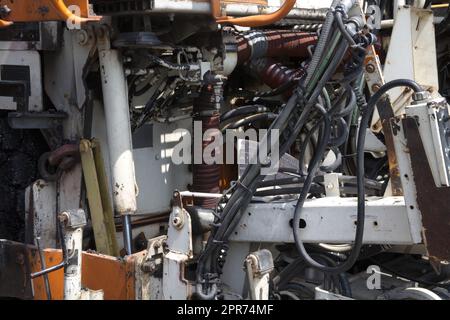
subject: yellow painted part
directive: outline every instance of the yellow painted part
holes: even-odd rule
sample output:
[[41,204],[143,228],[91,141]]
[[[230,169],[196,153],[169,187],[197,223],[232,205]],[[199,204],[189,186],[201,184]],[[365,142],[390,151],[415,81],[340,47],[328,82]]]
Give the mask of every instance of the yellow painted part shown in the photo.
[[108,213],[105,212],[100,189],[98,175],[94,157],[92,145],[89,140],[81,140],[80,145],[80,150],[82,166],[87,195],[95,240],[97,251],[104,254],[110,255],[114,255],[118,252],[116,243],[115,247],[112,240],[115,238],[115,232],[113,236],[108,232],[107,221],[106,217],[111,218]]

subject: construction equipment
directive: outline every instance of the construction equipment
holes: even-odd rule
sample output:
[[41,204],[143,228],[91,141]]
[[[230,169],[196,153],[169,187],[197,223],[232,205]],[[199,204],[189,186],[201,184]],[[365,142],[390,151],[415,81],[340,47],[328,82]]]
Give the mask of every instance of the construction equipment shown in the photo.
[[122,300],[249,299],[254,300],[449,299],[450,257],[450,185],[449,42],[450,10],[442,1],[314,0],[34,0],[0,0],[0,171],[2,178],[0,191],[0,297],[24,299]]

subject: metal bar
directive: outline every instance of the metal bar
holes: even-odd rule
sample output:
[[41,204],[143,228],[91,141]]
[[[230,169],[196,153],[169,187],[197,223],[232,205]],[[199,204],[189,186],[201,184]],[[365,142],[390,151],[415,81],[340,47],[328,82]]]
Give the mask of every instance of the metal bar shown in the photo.
[[44,270],[39,271],[31,274],[31,278],[33,279],[44,275],[58,270],[63,268],[65,266],[65,262],[64,261],[54,266],[48,268]]
[[[350,243],[354,241],[354,234],[356,227],[357,202],[355,198],[342,198],[333,197],[306,201],[300,226],[303,241],[307,243]],[[407,209],[403,197],[391,197],[379,199],[370,199],[367,203],[366,221],[364,239],[364,244],[413,244],[421,242],[412,239],[421,239],[420,230],[410,225]],[[239,242],[286,243],[293,243],[292,220],[295,206],[295,202],[278,203],[250,204],[240,223],[229,241]]]
[[86,140],[82,140],[80,143],[80,149],[81,159],[89,206],[97,251],[104,254],[110,255],[114,255],[113,247],[110,243],[108,235],[108,229],[105,222],[104,215],[104,211],[99,184],[92,147],[90,141]]
[[92,141],[93,148],[94,158],[98,181],[101,200],[103,208],[103,216],[106,227],[108,232],[107,236],[109,237],[109,243],[111,247],[111,250],[114,256],[120,256],[116,235],[116,228],[114,220],[114,213],[110,196],[107,177],[102,153],[100,143],[98,140],[94,139]]
[[132,253],[132,235],[131,216],[129,215],[124,215],[122,216],[123,226],[123,232],[124,246],[127,255],[131,255]]

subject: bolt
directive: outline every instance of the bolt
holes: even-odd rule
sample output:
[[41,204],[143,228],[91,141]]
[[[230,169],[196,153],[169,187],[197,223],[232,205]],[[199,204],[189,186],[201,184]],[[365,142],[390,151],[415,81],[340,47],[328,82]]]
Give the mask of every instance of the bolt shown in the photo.
[[373,86],[371,87],[373,92],[377,92],[381,87],[379,84],[373,84],[375,85],[371,85]]
[[327,189],[333,189],[334,188],[334,184],[330,183],[327,185]]
[[60,222],[65,224],[69,221],[70,215],[68,212],[61,212],[63,213],[59,214],[58,219],[59,217]]
[[372,64],[367,64],[366,67],[366,71],[369,73],[374,73],[376,70],[374,65]]
[[7,17],[11,12],[11,9],[6,5],[4,5],[0,7],[0,17],[3,18]]
[[156,271],[156,263],[152,260],[148,261],[146,261],[146,262],[142,264],[141,268],[143,272],[152,273]]
[[172,222],[174,227],[178,229],[181,229],[182,225],[183,227],[183,222],[181,218],[179,217],[175,217]]
[[77,32],[77,40],[79,45],[83,46],[87,44],[89,39],[89,36],[86,30],[81,30]]

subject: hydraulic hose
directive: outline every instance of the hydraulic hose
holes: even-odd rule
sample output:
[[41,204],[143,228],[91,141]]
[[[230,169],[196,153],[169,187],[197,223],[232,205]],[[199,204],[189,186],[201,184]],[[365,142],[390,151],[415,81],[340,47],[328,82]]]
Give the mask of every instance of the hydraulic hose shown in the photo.
[[[405,79],[398,79],[385,84],[373,95],[363,113],[360,127],[358,132],[357,153],[357,182],[358,206],[356,232],[353,248],[346,261],[339,265],[332,267],[326,266],[317,262],[308,254],[300,237],[299,228],[295,228],[299,223],[304,202],[306,198],[306,192],[301,195],[296,207],[294,216],[294,236],[297,248],[303,259],[311,266],[323,272],[337,274],[348,271],[356,262],[363,244],[363,240],[365,219],[365,199],[364,154],[365,138],[366,132],[370,118],[379,100],[390,90],[397,87],[405,86],[410,88],[416,92],[420,92],[424,89],[414,81]],[[305,192],[307,184],[310,180],[307,178],[305,182],[304,188]],[[309,176],[313,173],[311,170]]]
[[307,75],[304,83],[309,83],[319,63],[326,48],[326,45],[328,41],[329,36],[331,32],[334,21],[334,16],[333,12],[336,7],[340,2],[340,0],[334,0],[328,13],[327,12],[327,17],[324,24],[322,28],[321,34],[317,44],[312,58],[310,63],[308,67]]

